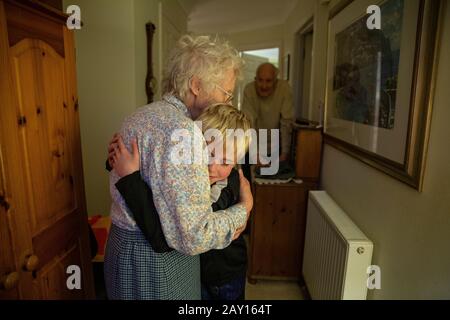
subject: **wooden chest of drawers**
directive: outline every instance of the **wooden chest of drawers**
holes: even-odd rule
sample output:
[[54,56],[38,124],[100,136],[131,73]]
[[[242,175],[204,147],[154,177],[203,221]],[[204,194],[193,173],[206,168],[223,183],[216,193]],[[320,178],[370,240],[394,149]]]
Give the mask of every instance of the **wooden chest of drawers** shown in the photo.
[[293,183],[270,185],[260,185],[253,182],[254,204],[251,223],[249,276],[249,281],[253,282],[257,279],[268,279],[289,280],[300,279],[303,255],[306,220],[306,212],[308,195],[308,191],[317,189],[317,182],[305,182],[301,184]]

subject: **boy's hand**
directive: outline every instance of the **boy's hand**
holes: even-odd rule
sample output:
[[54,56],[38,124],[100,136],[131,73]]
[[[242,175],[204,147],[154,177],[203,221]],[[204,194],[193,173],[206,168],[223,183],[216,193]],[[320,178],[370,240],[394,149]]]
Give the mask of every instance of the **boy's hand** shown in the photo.
[[243,174],[242,169],[239,170],[240,184],[240,203],[241,203],[246,206],[247,216],[247,220],[249,216],[253,206],[253,198],[249,181],[245,178]]
[[239,228],[235,231],[235,234],[234,234],[232,239],[233,241],[237,239],[246,228],[247,224],[247,222],[245,225]]
[[113,156],[115,153],[115,149],[118,142],[118,140],[120,136],[118,133],[115,133],[113,137],[108,146],[108,163],[111,168],[113,168]]
[[115,170],[119,177],[123,177],[133,173],[140,169],[140,156],[136,139],[134,138],[132,141],[132,153],[130,153],[124,144],[122,138],[119,136],[115,136],[110,144],[109,150],[109,159],[111,167]]

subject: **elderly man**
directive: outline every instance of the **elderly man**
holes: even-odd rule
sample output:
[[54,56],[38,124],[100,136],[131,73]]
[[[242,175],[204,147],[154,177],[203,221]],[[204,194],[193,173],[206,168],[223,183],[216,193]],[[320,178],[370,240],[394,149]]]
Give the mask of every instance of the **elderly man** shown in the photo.
[[271,150],[271,143],[279,143],[270,141],[270,129],[280,129],[281,139],[280,161],[284,161],[289,158],[289,154],[291,142],[292,126],[294,115],[292,94],[291,89],[287,81],[277,79],[279,71],[272,63],[264,63],[259,66],[256,74],[255,81],[248,84],[244,91],[242,111],[249,116],[255,129],[268,129],[268,146],[267,150]]

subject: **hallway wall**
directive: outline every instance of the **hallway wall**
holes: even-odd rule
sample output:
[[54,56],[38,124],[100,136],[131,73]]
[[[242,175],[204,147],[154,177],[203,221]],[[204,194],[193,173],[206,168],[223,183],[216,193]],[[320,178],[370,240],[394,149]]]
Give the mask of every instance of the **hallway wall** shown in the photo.
[[[448,83],[450,82],[450,6],[447,2],[441,38],[442,44],[439,55],[439,69],[435,94],[430,137],[423,192],[420,193],[398,181],[325,144],[322,173],[322,186],[337,202],[374,243],[373,264],[381,266],[381,290],[369,290],[368,299],[450,299],[450,156],[449,140],[450,136],[449,120],[450,116]],[[314,24],[315,32],[313,48],[313,103],[310,111],[311,119],[317,121],[319,117],[317,102],[325,98],[327,24],[328,10],[340,2],[335,0],[328,5],[321,5],[318,0],[313,7],[309,1],[300,0],[299,5],[288,20],[285,27],[285,47],[287,51],[293,50],[294,36],[300,26],[314,14]]]
[[224,37],[229,40],[234,47],[240,51],[254,50],[270,48],[279,47],[282,51],[283,41],[282,39],[283,35],[283,25],[276,25],[278,26],[273,26],[259,29],[240,32],[228,34],[223,34]]
[[[161,29],[160,20],[162,11],[161,0],[122,0],[118,1],[102,0],[64,0],[64,8],[72,4],[80,5],[83,29],[75,31],[76,40],[78,91],[80,106],[80,119],[85,187],[89,215],[108,215],[110,208],[109,182],[108,175],[104,167],[107,154],[107,146],[113,134],[118,131],[124,118],[137,108],[147,103],[145,88],[145,81],[147,70],[147,42],[145,24],[151,21],[157,26],[153,41],[154,76],[159,78],[160,62],[160,39],[164,34]],[[180,10],[177,0],[164,0],[167,16],[186,29],[188,19],[179,14]],[[158,89],[155,99],[161,94]],[[162,83],[158,78],[158,84]]]
[[110,2],[106,0],[65,0],[64,7],[73,4],[80,6],[83,25],[82,29],[74,32],[76,38],[78,91],[80,107],[80,125],[82,145],[85,187],[88,211],[88,215],[108,215],[110,203],[108,175],[104,165],[107,155],[107,145],[112,135],[119,127],[122,119],[128,114],[134,110],[136,101],[136,81],[134,69],[135,60],[134,9],[132,0]]
[[430,137],[423,192],[421,193],[358,161],[329,146],[325,147],[322,177],[323,188],[328,191],[374,243],[374,251],[373,264],[381,266],[382,280],[382,289],[370,292],[369,297],[373,299],[450,299],[450,150],[449,146],[450,130],[449,122],[450,116],[448,83],[450,83],[450,5],[446,7],[444,31],[441,37],[442,45],[439,57],[439,69],[435,94]]

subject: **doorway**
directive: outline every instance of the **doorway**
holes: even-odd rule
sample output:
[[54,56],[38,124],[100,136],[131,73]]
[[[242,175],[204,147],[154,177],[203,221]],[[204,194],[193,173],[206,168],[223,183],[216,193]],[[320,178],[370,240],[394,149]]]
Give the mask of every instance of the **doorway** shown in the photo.
[[313,29],[313,23],[312,19],[296,34],[296,53],[298,64],[296,75],[294,80],[296,89],[294,98],[295,100],[295,113],[296,119],[303,120],[310,120],[311,94],[312,64],[313,50],[313,38],[314,34]]

